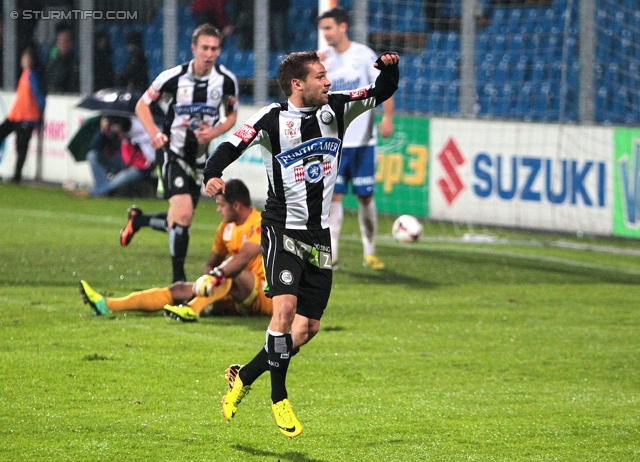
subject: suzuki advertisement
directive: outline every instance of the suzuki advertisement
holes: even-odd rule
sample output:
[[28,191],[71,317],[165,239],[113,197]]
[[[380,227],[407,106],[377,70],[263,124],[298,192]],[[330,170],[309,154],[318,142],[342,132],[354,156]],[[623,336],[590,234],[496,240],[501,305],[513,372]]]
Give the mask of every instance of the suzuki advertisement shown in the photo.
[[[430,164],[430,217],[434,219],[532,229],[610,235],[613,229],[614,183],[612,167],[613,137],[611,128],[453,120],[449,119],[430,119],[430,137],[432,157]],[[629,167],[636,170],[627,175],[634,206],[639,164],[634,151],[629,157]]]

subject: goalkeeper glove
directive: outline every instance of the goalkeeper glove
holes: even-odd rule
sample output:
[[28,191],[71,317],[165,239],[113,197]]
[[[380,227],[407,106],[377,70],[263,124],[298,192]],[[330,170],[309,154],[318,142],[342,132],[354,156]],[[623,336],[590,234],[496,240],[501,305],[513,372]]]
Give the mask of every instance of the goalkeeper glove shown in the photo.
[[216,267],[207,275],[203,275],[196,280],[193,286],[193,292],[194,296],[209,297],[212,293],[215,287],[216,287],[225,281],[226,275],[224,271],[220,268]]

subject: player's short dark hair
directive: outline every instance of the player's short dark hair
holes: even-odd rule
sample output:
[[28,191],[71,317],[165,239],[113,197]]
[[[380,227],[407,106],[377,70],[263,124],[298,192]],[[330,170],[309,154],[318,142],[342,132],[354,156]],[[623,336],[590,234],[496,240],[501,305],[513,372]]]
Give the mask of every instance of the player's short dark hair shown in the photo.
[[224,36],[222,32],[216,27],[208,23],[204,23],[195,29],[192,35],[192,44],[197,45],[198,40],[200,36],[208,36],[217,37],[220,41],[222,43]]
[[350,23],[349,13],[343,8],[339,7],[335,7],[326,11],[322,14],[318,16],[317,20],[318,22],[323,19],[331,18],[335,20],[336,24],[346,23],[348,26]]
[[225,183],[225,191],[222,195],[226,201],[230,204],[236,201],[247,207],[251,207],[251,202],[250,193],[247,187],[244,182],[238,179],[231,179]]
[[301,52],[294,52],[287,55],[283,58],[278,68],[277,79],[279,85],[287,97],[291,96],[293,92],[291,85],[291,80],[294,79],[305,80],[310,71],[310,65],[316,62],[321,62],[316,52],[312,50]]

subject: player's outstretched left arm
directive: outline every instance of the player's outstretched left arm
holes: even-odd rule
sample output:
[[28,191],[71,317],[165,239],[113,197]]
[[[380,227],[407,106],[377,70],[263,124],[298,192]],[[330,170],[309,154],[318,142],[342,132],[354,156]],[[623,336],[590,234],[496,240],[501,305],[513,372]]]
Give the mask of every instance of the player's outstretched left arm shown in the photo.
[[390,98],[398,88],[399,76],[399,69],[398,64],[400,60],[400,54],[393,52],[385,52],[380,55],[374,64],[374,67],[378,68],[380,72],[375,82],[376,94],[376,105],[378,105]]

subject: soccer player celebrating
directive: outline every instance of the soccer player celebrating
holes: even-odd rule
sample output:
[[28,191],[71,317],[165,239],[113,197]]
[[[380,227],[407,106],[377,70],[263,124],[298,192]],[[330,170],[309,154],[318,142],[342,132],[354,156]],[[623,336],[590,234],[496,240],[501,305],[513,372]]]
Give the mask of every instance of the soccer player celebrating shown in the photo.
[[[334,270],[338,267],[338,244],[343,218],[342,200],[348,189],[350,183],[358,201],[358,220],[363,244],[364,266],[375,270],[384,269],[384,263],[375,255],[375,240],[377,233],[377,211],[373,197],[375,186],[376,144],[377,139],[373,111],[368,111],[354,120],[344,136],[341,162],[330,208],[329,222]],[[376,60],[376,55],[369,47],[350,40],[348,35],[349,15],[343,8],[337,7],[325,12],[318,17],[318,24],[329,47],[319,52],[332,84],[331,91],[340,91],[364,86],[374,82],[379,72],[373,65]],[[383,103],[384,114],[380,124],[380,134],[384,139],[393,135],[393,119],[394,103],[392,97]]]
[[316,335],[320,328],[320,321],[329,299],[332,283],[331,240],[328,226],[330,203],[340,164],[341,146],[345,130],[357,116],[387,100],[397,89],[399,77],[398,63],[400,58],[396,53],[383,53],[373,65],[381,71],[374,84],[349,91],[329,93],[331,83],[317,54],[313,51],[292,53],[284,57],[278,68],[278,83],[289,100],[262,108],[215,150],[205,166],[205,191],[212,196],[225,190],[225,182],[221,177],[224,169],[252,145],[260,145],[269,181],[268,197],[262,217],[262,251],[268,295],[273,301],[273,313],[266,335],[266,344],[250,362],[238,370],[233,365],[227,372],[229,389],[222,401],[222,413],[230,421],[253,383],[263,372],[270,371],[272,408],[278,428],[287,438],[301,435],[302,427],[295,415],[288,398],[286,379],[290,358],[298,349]]
[[[169,211],[148,216],[135,206],[128,210],[128,223],[121,232],[120,243],[124,246],[128,245],[136,232],[144,225],[169,233],[169,239],[173,271],[173,282],[186,280],[184,267],[189,241],[189,230],[200,195],[202,169],[206,160],[209,142],[226,132],[235,124],[238,104],[238,86],[236,77],[225,67],[215,63],[221,51],[222,34],[214,26],[203,24],[194,30],[191,48],[195,59],[161,73],[137,103],[136,114],[149,134],[154,149],[163,149],[162,182],[165,197],[169,202]],[[160,100],[169,103],[162,132],[154,123],[150,106]],[[220,123],[220,106],[224,106],[226,118]]]
[[[96,315],[106,315],[112,312],[125,311],[159,311],[164,308],[165,314],[177,320],[189,322],[197,321],[203,309],[214,315],[272,315],[272,300],[266,297],[262,288],[264,279],[260,249],[260,232],[261,220],[260,213],[252,207],[249,190],[242,181],[235,179],[228,182],[224,193],[220,193],[216,196],[217,208],[223,219],[216,232],[211,253],[203,271],[203,275],[195,283],[177,282],[166,288],[155,288],[130,294],[121,298],[105,298],[90,287],[86,281],[80,281],[80,292],[84,301],[90,305]],[[189,300],[186,306],[174,305]]]

